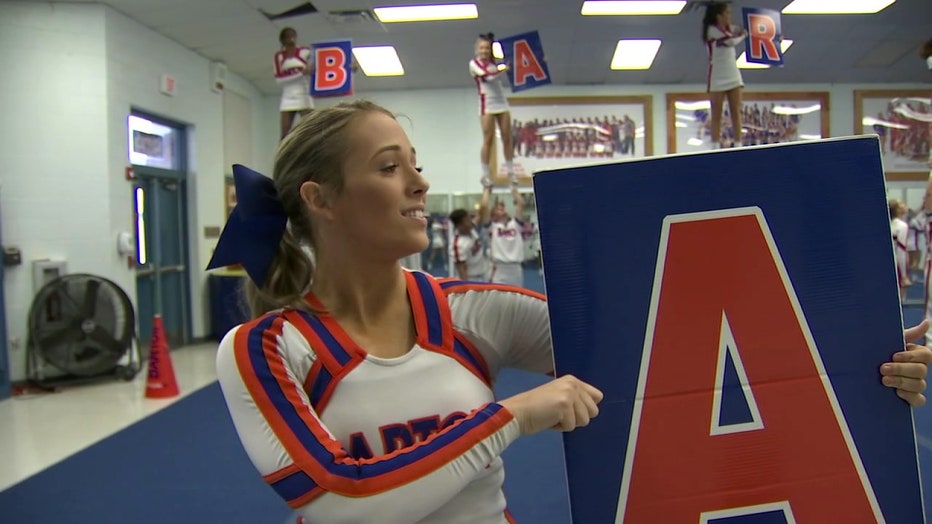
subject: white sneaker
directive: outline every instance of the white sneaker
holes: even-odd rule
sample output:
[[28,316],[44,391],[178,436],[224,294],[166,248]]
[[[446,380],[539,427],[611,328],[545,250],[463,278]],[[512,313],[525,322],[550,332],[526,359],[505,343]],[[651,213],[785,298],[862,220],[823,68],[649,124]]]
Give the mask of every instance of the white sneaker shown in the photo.
[[509,179],[512,186],[516,186],[519,185],[518,180],[518,176],[514,173],[513,172],[509,174]]
[[481,183],[483,188],[489,188],[493,187],[493,184],[491,179],[489,175],[484,175],[481,179]]

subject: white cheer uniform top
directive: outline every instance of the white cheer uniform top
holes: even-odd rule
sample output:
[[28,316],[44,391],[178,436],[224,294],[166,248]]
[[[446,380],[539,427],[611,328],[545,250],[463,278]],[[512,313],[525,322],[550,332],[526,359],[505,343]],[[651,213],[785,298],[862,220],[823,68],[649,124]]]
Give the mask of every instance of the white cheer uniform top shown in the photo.
[[310,76],[303,74],[303,70],[309,66],[312,51],[307,47],[298,47],[294,56],[286,55],[284,51],[280,51],[275,54],[274,74],[276,81],[282,88],[280,103],[280,111],[297,111],[314,108],[313,101],[310,95]]
[[707,92],[722,92],[744,85],[742,76],[738,67],[735,46],[744,41],[746,35],[734,36],[739,34],[740,28],[734,25],[724,31],[716,26],[712,25],[707,30],[706,40],[709,57],[709,62],[707,82]]
[[[501,453],[521,433],[516,419],[493,398],[492,385],[500,369],[513,367],[540,372],[552,372],[553,362],[546,302],[541,294],[501,285],[468,283],[452,279],[438,280],[422,272],[406,272],[407,287],[416,326],[416,343],[406,355],[391,359],[375,358],[353,342],[332,316],[288,310],[273,311],[231,330],[221,342],[217,358],[218,378],[235,427],[248,455],[267,483],[309,523],[505,523],[509,518],[502,489],[504,474]],[[307,300],[319,310],[324,306],[311,294]]]
[[908,250],[907,241],[909,226],[907,222],[900,218],[895,218],[891,220],[891,234],[893,243],[896,267],[898,278],[898,284],[902,284],[908,277]]
[[475,58],[469,62],[470,73],[474,78],[479,96],[479,115],[502,113],[508,111],[507,93],[510,89],[507,72],[499,71],[497,62]]
[[489,251],[490,257],[493,262],[504,263],[522,263],[525,259],[525,254],[524,243],[522,234],[523,228],[523,223],[512,216],[507,222],[490,222],[485,227],[489,231],[490,239],[490,247]]
[[491,269],[491,264],[478,233],[475,228],[465,235],[457,230],[450,248],[450,255],[455,263],[465,263],[467,270],[467,277],[471,280],[477,280],[488,279]]

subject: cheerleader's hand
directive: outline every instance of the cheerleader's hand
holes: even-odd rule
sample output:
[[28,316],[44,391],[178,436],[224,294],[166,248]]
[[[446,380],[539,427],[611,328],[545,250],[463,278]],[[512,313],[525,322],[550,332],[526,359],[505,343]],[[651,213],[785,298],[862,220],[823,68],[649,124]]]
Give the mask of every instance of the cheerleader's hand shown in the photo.
[[919,325],[905,330],[906,350],[895,353],[892,358],[892,362],[884,363],[880,369],[883,384],[888,387],[895,388],[898,396],[914,407],[922,406],[927,401],[923,394],[927,385],[925,380],[928,370],[928,365],[932,360],[932,350],[924,346],[908,342],[918,339],[924,335],[929,327],[929,320],[924,320]]

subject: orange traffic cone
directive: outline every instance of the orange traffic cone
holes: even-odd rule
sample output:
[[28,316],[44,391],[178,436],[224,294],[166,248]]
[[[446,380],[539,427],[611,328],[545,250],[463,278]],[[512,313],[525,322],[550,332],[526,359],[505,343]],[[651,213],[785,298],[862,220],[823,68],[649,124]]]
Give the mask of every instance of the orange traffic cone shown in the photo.
[[145,397],[150,398],[166,398],[180,395],[170,356],[161,315],[155,315],[153,322],[152,342],[150,353],[147,383]]

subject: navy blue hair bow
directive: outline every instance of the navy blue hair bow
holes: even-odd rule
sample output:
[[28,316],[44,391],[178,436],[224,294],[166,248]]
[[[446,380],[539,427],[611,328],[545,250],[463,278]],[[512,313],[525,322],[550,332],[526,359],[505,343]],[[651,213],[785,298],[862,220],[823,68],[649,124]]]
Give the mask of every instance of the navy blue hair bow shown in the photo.
[[228,218],[207,268],[211,269],[234,264],[241,264],[251,279],[259,286],[264,283],[273,258],[277,251],[287,223],[287,217],[279,200],[273,181],[269,178],[244,166],[236,164],[233,169],[237,203]]

